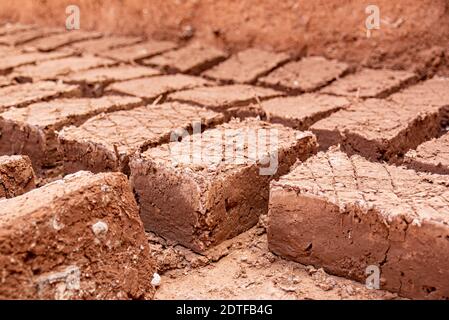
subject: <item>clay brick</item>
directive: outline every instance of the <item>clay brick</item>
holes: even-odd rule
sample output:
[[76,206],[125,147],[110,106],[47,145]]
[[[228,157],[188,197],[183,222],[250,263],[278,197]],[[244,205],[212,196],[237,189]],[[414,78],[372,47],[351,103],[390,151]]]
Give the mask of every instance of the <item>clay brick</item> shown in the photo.
[[0,113],[11,107],[23,107],[35,102],[44,101],[54,98],[61,97],[72,97],[79,96],[80,92],[78,87],[74,85],[69,85],[48,81],[43,81],[41,82],[21,84],[0,88]]
[[95,99],[80,98],[78,99],[60,99],[47,102],[35,103],[23,108],[11,108],[7,111],[0,114],[0,152],[2,154],[26,154],[31,158],[35,170],[39,171],[43,168],[56,167],[62,160],[62,158],[56,132],[69,125],[79,126],[89,118],[101,113],[130,109],[138,106],[142,101],[138,98],[132,97],[106,96],[101,98]]
[[4,87],[6,86],[15,84],[14,80],[11,79],[7,77],[1,76],[0,77],[0,87]]
[[355,98],[384,98],[417,80],[417,76],[412,73],[404,71],[382,70],[364,69],[354,74],[351,74],[336,81],[321,90],[322,93]]
[[43,38],[37,39],[33,41],[26,43],[26,47],[33,47],[41,51],[47,52],[52,51],[76,42],[84,40],[100,38],[103,34],[96,32],[88,32],[76,30],[70,30],[59,34],[53,35]]
[[7,34],[15,34],[13,33],[24,31],[35,28],[35,26],[33,25],[15,24],[7,23],[7,24],[0,26],[0,36]]
[[409,150],[415,148],[421,143],[438,135],[443,114],[440,108],[430,105],[399,104],[392,101],[376,99],[369,99],[355,104],[348,108],[334,113],[328,117],[313,124],[310,128],[317,136],[322,151],[333,145],[340,144],[343,150],[351,154],[358,153],[372,160],[388,160],[395,161]]
[[0,59],[0,74],[6,74],[11,72],[14,68],[29,64],[61,58],[64,58],[72,54],[71,52],[67,51],[57,51],[48,53],[34,52],[25,52],[13,51],[4,55]]
[[0,156],[0,198],[12,198],[32,190],[35,186],[35,178],[30,159],[26,156]]
[[438,174],[449,174],[449,132],[440,137],[424,143],[418,146],[417,150],[410,150],[405,156],[404,162],[408,167],[418,171],[423,171]]
[[284,97],[267,100],[261,103],[261,107],[265,114],[268,121],[272,123],[279,123],[293,128],[299,130],[306,130],[314,123],[322,119],[339,110],[349,107],[350,103],[345,97],[338,97],[320,94],[306,94],[295,97]]
[[3,275],[0,299],[133,299],[152,298],[155,291],[150,282],[155,271],[155,263],[151,257],[147,240],[132,191],[125,176],[120,173],[107,173],[95,175],[87,172],[79,172],[12,199],[2,200],[0,208],[0,266]]
[[202,74],[205,76],[217,80],[230,83],[253,83],[260,77],[268,73],[281,64],[289,60],[290,57],[286,54],[282,53],[277,53],[255,49],[247,49],[234,55],[227,60],[207,71]]
[[168,75],[151,77],[126,81],[113,84],[105,89],[114,93],[126,94],[140,97],[149,100],[154,99],[162,95],[165,95],[178,90],[188,89],[207,85],[212,83],[199,77],[178,74],[176,75]]
[[10,34],[5,35],[0,37],[0,44],[5,45],[14,46],[21,45],[30,41],[47,36],[55,34],[64,32],[64,29],[50,28],[39,28],[37,29],[32,29]]
[[216,48],[207,46],[200,43],[193,43],[174,51],[169,51],[165,53],[142,61],[142,64],[160,68],[166,72],[173,73],[179,72],[197,75],[222,61],[227,57],[226,53]]
[[130,46],[123,47],[110,50],[99,53],[99,55],[109,58],[117,60],[126,62],[138,60],[150,57],[176,48],[178,46],[175,43],[166,41],[156,41],[148,41]]
[[264,88],[248,85],[226,85],[224,86],[207,87],[197,88],[176,92],[169,95],[167,99],[191,103],[205,107],[206,107],[218,112],[223,112],[229,116],[240,117],[262,115],[262,111],[258,105],[249,105],[252,103],[254,104],[262,100],[274,97],[281,96],[281,92],[272,89]]
[[97,39],[93,39],[74,43],[69,47],[81,52],[93,54],[98,54],[102,52],[121,47],[129,45],[133,45],[143,40],[142,38],[136,37],[114,36],[109,36]]
[[[180,142],[174,142],[150,149],[140,155],[135,155],[130,162],[131,174],[130,179],[141,207],[141,215],[146,230],[153,231],[164,238],[176,241],[198,252],[202,252],[210,247],[239,234],[256,224],[260,215],[267,212],[269,181],[287,172],[289,168],[298,158],[304,160],[316,151],[316,138],[310,133],[304,133],[279,125],[268,124],[253,118],[241,122],[235,120],[212,129],[186,137]],[[263,175],[259,169],[269,167],[248,150],[257,145],[259,153],[269,157],[277,157],[277,164],[273,161],[272,171]],[[267,132],[267,137],[257,139],[261,132],[257,130],[271,130],[272,135],[277,132],[278,139],[277,143],[269,138],[270,132]],[[215,154],[213,150],[223,151],[223,149],[236,156],[236,162],[222,154]],[[186,150],[187,154],[178,156],[173,150]]]
[[351,278],[364,283],[369,275],[365,273],[369,266],[379,267],[380,273],[380,289],[392,291],[408,298],[447,299],[449,295],[449,205],[449,178],[445,176],[425,174],[379,163],[372,163],[359,156],[349,157],[341,152],[333,150],[327,153],[321,153],[296,167],[292,172],[271,184],[268,224],[268,237],[269,249],[278,255],[308,265],[323,268],[330,273]]
[[23,66],[15,69],[13,73],[10,74],[11,77],[14,77],[23,81],[30,81],[56,79],[60,76],[66,75],[75,72],[99,67],[108,66],[115,64],[113,60],[91,56],[86,55],[81,57],[70,57],[54,60],[41,62],[35,65]]
[[128,173],[128,164],[129,156],[150,147],[169,141],[172,131],[180,129],[191,129],[193,121],[200,121],[207,128],[223,121],[222,115],[202,108],[176,103],[166,103],[158,105],[150,105],[126,111],[120,111],[91,118],[79,127],[66,127],[58,134],[64,156],[64,172],[69,173],[81,170],[88,170],[93,172],[108,171],[121,171]]
[[292,93],[310,92],[318,89],[328,84],[343,75],[348,71],[349,66],[345,63],[314,56],[315,57],[307,57],[300,60],[288,63],[276,69],[266,76],[259,79],[259,82],[264,85],[272,87],[279,90],[283,90]]

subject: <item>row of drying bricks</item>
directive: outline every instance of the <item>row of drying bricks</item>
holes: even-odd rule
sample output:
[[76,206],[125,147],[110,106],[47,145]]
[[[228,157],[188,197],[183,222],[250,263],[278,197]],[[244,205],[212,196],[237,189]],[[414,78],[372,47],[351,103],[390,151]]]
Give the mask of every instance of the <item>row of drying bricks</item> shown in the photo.
[[[443,131],[447,118],[449,80],[436,78],[420,82],[414,74],[401,71],[360,69],[352,70],[346,64],[318,57],[307,57],[297,60],[283,54],[251,49],[231,55],[195,42],[179,47],[173,43],[100,35],[78,31],[49,35],[11,47],[0,47],[4,55],[0,60],[3,76],[0,100],[1,154],[27,154],[38,176],[79,172],[19,196],[33,188],[34,175],[26,157],[2,157],[2,196],[15,198],[5,200],[0,218],[2,226],[2,297],[121,298],[151,297],[154,289],[150,282],[156,266],[150,260],[141,221],[132,191],[136,194],[145,228],[200,252],[253,226],[261,215],[269,212],[268,230],[270,249],[276,253],[299,262],[323,267],[332,273],[364,281],[366,268],[373,264],[381,269],[381,287],[409,297],[447,298],[449,287],[447,274],[448,218],[447,138]],[[271,152],[279,154],[279,167],[273,176],[259,175],[260,163],[248,162],[244,164],[173,163],[170,154],[169,134],[177,129],[190,129],[193,121],[201,121],[206,146],[221,143],[213,132],[244,135],[255,129],[278,129],[281,143]],[[11,25],[2,39],[24,39],[31,30],[12,31]],[[130,185],[122,174],[91,174],[80,170],[95,172],[121,171],[130,177]],[[368,160],[410,165],[414,171]],[[337,143],[345,153],[334,148],[314,156],[318,148],[324,151]],[[193,139],[190,135],[182,143],[187,144]],[[232,117],[249,119],[230,121]]]

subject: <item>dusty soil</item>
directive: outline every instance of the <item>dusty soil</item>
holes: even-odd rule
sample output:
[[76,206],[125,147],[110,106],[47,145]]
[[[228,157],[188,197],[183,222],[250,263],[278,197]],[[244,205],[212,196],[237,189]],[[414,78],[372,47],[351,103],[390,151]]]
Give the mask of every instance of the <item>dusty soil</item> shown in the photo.
[[[160,39],[182,40],[197,38],[220,47],[233,51],[250,47],[271,48],[277,51],[287,51],[311,55],[320,55],[374,67],[387,67],[397,69],[419,70],[426,74],[438,71],[441,74],[449,74],[448,58],[449,22],[449,0],[378,0],[374,2],[365,0],[288,0],[284,1],[268,0],[229,0],[225,1],[203,0],[154,0],[150,1],[126,0],[111,0],[107,1],[91,0],[2,0],[1,20],[32,22],[55,26],[64,26],[66,17],[65,9],[68,4],[78,4],[81,11],[81,28],[119,34],[147,35]],[[365,22],[367,15],[364,10],[369,3],[379,5],[381,22],[380,30],[374,30],[370,39],[366,35]]]

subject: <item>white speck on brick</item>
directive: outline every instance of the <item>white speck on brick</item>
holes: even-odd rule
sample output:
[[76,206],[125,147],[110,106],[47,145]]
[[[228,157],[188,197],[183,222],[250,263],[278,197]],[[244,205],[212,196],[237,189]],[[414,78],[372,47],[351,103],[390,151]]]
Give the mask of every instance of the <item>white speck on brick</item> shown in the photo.
[[104,222],[100,220],[101,221],[99,221],[92,225],[92,229],[94,233],[96,236],[100,236],[107,233],[108,229],[108,225]]

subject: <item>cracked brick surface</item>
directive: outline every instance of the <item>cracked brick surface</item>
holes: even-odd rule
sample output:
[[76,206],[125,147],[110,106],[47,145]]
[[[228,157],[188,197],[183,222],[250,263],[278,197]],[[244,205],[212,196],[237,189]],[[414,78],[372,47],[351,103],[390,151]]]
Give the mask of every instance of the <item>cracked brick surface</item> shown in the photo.
[[284,97],[276,98],[261,102],[261,107],[265,114],[268,121],[274,123],[279,123],[293,128],[299,130],[306,130],[314,123],[322,119],[339,110],[349,107],[350,103],[349,100],[344,97],[338,97],[320,94],[304,94],[296,97]]
[[176,48],[177,44],[167,41],[157,41],[153,40],[137,44],[105,51],[99,54],[102,56],[120,61],[128,62],[142,59],[150,57]]
[[125,176],[119,173],[107,173],[94,175],[87,172],[80,172],[29,192],[24,195],[2,201],[0,209],[0,267],[2,271],[2,289],[0,293],[0,299],[151,299],[155,291],[150,282],[155,269],[155,262],[150,256],[149,246],[139,215],[137,205]]
[[0,44],[4,45],[13,46],[21,45],[30,41],[47,36],[55,34],[64,32],[64,29],[52,28],[40,28],[36,29],[32,28],[34,29],[27,30],[20,32],[5,35],[0,37]]
[[134,153],[159,144],[168,142],[173,131],[181,129],[190,129],[195,121],[199,121],[206,128],[214,125],[223,121],[223,115],[201,108],[174,102],[140,107],[126,111],[121,111],[99,115],[90,119],[78,127],[66,127],[58,134],[64,156],[64,173],[73,172],[84,169],[94,172],[105,171],[127,171],[129,157]]
[[50,51],[55,50],[73,43],[79,41],[91,39],[99,38],[103,35],[98,32],[89,32],[77,30],[71,30],[69,31],[65,30],[65,32],[58,34],[52,35],[42,38],[26,43],[26,47],[33,47],[41,51],[47,52]]
[[35,187],[35,175],[29,158],[25,156],[0,156],[0,199],[15,197],[31,190]]
[[323,93],[354,98],[384,98],[409,84],[416,82],[417,78],[415,74],[406,71],[386,70],[363,69],[358,72],[339,79],[320,91]]
[[292,93],[310,92],[318,89],[324,86],[343,75],[348,71],[349,67],[346,63],[326,59],[326,58],[313,56],[304,58],[299,61],[290,62],[276,69],[264,77],[260,78],[259,82],[264,85],[272,87],[279,90],[283,90]]
[[93,54],[99,54],[105,51],[122,47],[135,44],[142,41],[142,38],[138,37],[114,36],[105,36],[107,37],[97,39],[93,39],[77,42],[70,45],[70,48],[83,52]]
[[43,101],[59,97],[75,97],[81,95],[78,86],[72,85],[68,85],[60,83],[48,81],[43,81],[39,82],[21,84],[0,88],[0,113],[11,107],[23,107],[35,102]]
[[131,182],[139,200],[142,218],[146,229],[157,233],[165,238],[178,242],[196,251],[201,252],[248,229],[257,223],[260,215],[267,212],[269,181],[286,173],[297,159],[304,160],[316,151],[316,139],[311,133],[304,133],[278,125],[266,123],[256,119],[248,119],[242,122],[235,120],[212,129],[186,137],[180,142],[173,142],[149,149],[140,155],[136,154],[130,162]]
[[246,49],[248,50],[240,51],[225,61],[203,73],[204,76],[225,82],[236,83],[254,83],[259,77],[268,73],[281,64],[289,60],[290,58],[286,53],[277,53],[255,49]]
[[409,298],[447,299],[449,295],[448,271],[449,227],[449,180],[447,176],[426,174],[378,163],[372,163],[358,156],[349,157],[340,151],[332,150],[326,153],[321,153],[299,165],[290,173],[271,184],[268,234],[269,248],[276,254],[309,265],[320,267],[331,273],[364,282],[367,276],[365,272],[369,265],[380,268],[381,288],[396,292]]
[[5,53],[0,59],[0,74],[5,74],[11,72],[14,68],[29,64],[37,63],[39,62],[61,58],[64,58],[72,54],[68,51],[57,51],[49,53],[33,52],[25,52],[11,51],[13,52]]
[[75,99],[60,99],[47,102],[35,103],[23,108],[11,108],[7,111],[0,114],[0,154],[27,154],[31,159],[37,172],[44,168],[54,167],[62,161],[62,156],[56,132],[67,126],[72,125],[76,126],[80,125],[89,118],[104,112],[110,112],[129,109],[136,107],[141,103],[141,99],[133,97],[109,96],[96,99],[81,98]]
[[177,50],[170,51],[142,61],[143,65],[148,65],[160,68],[165,71],[173,73],[176,72],[187,73],[196,75],[224,60],[227,56],[227,54],[221,50],[199,43],[192,43]]
[[348,108],[334,113],[328,117],[313,124],[310,129],[317,135],[321,149],[325,150],[332,145],[340,144],[344,150],[350,154],[358,153],[372,160],[388,160],[395,161],[410,149],[416,148],[419,144],[438,135],[444,114],[439,107],[431,105],[400,104],[389,100],[369,99],[352,105]]

